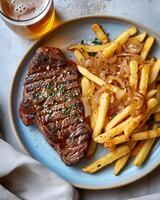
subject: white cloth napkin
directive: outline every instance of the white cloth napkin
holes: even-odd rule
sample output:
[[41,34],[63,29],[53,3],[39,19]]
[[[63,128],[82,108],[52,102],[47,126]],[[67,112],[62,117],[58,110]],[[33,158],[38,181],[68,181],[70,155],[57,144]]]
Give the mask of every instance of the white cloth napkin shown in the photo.
[[17,151],[7,143],[0,138],[0,200],[17,200],[21,199],[26,200],[78,200],[79,198],[77,191],[68,183],[53,172],[49,170],[43,166],[38,162],[27,156]]

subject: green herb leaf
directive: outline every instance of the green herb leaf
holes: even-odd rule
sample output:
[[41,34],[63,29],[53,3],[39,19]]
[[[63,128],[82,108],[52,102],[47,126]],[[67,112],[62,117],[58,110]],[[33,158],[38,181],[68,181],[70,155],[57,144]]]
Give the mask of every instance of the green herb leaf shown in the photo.
[[93,44],[98,45],[102,45],[102,42],[98,40],[100,39],[96,38],[92,41]]
[[55,93],[54,92],[50,92],[47,94],[51,97],[55,96]]
[[50,82],[47,87],[48,90],[52,89],[54,86],[55,85],[51,82]]
[[62,85],[60,87],[60,94],[63,95],[65,94],[65,87],[66,86]]

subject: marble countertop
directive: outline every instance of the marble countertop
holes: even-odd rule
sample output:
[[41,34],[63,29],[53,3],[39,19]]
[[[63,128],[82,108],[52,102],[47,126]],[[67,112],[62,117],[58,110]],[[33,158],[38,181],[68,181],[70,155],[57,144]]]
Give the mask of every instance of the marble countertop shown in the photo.
[[[119,0],[76,0],[55,0],[55,3],[57,15],[57,21],[63,21],[72,18],[86,15],[99,14],[119,16],[134,20],[150,28],[156,32],[160,35],[160,0]],[[12,32],[4,23],[0,18],[0,114],[0,125],[2,130],[5,135],[7,141],[13,145],[17,149],[21,150],[17,143],[13,133],[11,129],[8,114],[8,102],[9,92],[11,81],[17,66],[20,60],[25,52],[33,42],[21,38]],[[85,200],[124,200],[128,198],[140,196],[158,192],[160,192],[160,168],[158,168],[150,174],[144,178],[136,182],[124,187],[116,189],[101,191],[97,191],[79,190],[81,197],[80,199]]]

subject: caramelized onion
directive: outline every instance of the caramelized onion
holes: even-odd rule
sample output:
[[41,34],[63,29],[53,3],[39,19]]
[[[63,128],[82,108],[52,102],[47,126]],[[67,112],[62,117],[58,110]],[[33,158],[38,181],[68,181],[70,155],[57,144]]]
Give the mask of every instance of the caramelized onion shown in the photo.
[[117,76],[110,75],[110,77],[109,75],[106,81],[106,82],[111,83],[113,81],[114,81],[118,82],[122,89],[123,88],[124,89],[125,88],[125,84],[121,78]]
[[133,38],[130,38],[127,42],[123,44],[123,49],[124,47],[125,52],[137,54],[140,53],[143,46],[141,42],[137,39]]

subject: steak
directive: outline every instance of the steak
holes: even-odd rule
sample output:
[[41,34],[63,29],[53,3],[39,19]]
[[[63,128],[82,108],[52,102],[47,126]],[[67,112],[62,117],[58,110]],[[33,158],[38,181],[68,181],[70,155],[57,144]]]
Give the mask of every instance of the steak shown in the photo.
[[66,59],[61,50],[57,48],[47,47],[41,47],[37,49],[36,53],[30,63],[27,76],[24,84],[23,99],[20,105],[19,112],[20,117],[25,125],[28,126],[33,124],[37,126],[48,142],[58,153],[63,161],[68,165],[74,165],[78,163],[81,158],[85,155],[89,144],[91,135],[89,126],[86,122],[84,115],[84,110],[83,105],[81,101],[81,92],[79,83],[78,78],[78,74],[76,66],[72,61]]

